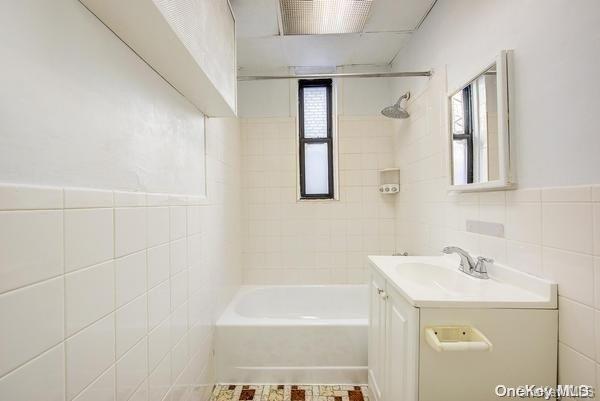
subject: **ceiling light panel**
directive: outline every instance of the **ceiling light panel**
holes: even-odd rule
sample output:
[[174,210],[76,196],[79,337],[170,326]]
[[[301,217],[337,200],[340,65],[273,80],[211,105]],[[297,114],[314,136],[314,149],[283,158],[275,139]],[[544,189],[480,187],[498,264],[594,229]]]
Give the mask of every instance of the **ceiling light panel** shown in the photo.
[[368,17],[373,0],[280,0],[281,11],[284,35],[340,34],[347,33],[355,33],[362,32]]

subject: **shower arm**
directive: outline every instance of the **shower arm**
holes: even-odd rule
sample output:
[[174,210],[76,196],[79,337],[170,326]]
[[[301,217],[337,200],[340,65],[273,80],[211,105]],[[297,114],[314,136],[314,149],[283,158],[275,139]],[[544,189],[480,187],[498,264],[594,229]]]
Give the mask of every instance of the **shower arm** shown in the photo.
[[399,98],[397,102],[396,102],[394,106],[399,107],[400,107],[402,99],[403,100],[407,100],[407,102],[410,98],[410,92],[407,92]]

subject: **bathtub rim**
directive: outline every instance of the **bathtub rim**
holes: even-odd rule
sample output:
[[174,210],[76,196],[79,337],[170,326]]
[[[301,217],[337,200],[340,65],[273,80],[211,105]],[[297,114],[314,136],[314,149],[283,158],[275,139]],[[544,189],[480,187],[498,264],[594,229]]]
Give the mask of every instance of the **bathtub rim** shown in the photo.
[[325,287],[362,288],[366,289],[369,287],[365,284],[325,284],[293,285],[288,284],[284,285],[241,285],[238,289],[233,297],[216,321],[216,327],[231,327],[236,326],[245,327],[258,326],[262,327],[299,326],[330,326],[355,327],[368,326],[368,312],[364,318],[330,319],[306,319],[246,317],[238,314],[235,310],[235,305],[239,302],[241,298],[253,291],[268,288],[320,288]]

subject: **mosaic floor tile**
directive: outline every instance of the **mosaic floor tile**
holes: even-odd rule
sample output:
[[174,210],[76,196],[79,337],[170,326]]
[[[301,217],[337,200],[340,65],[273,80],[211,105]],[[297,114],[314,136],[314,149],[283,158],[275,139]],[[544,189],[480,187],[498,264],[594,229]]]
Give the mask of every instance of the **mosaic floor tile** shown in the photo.
[[368,396],[367,386],[337,385],[279,385],[275,384],[267,385],[239,385],[219,384],[214,386],[211,401],[369,401]]

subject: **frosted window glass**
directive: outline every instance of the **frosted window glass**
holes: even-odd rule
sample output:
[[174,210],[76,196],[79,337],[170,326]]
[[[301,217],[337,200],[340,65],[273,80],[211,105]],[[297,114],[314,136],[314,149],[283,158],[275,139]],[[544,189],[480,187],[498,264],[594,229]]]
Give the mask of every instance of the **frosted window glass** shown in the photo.
[[466,139],[453,140],[453,183],[455,185],[463,185],[468,183],[467,167],[468,163],[468,148]]
[[305,143],[305,191],[307,195],[325,194],[329,193],[328,155],[328,147],[327,143]]
[[304,87],[304,138],[323,138],[327,137],[327,87]]

